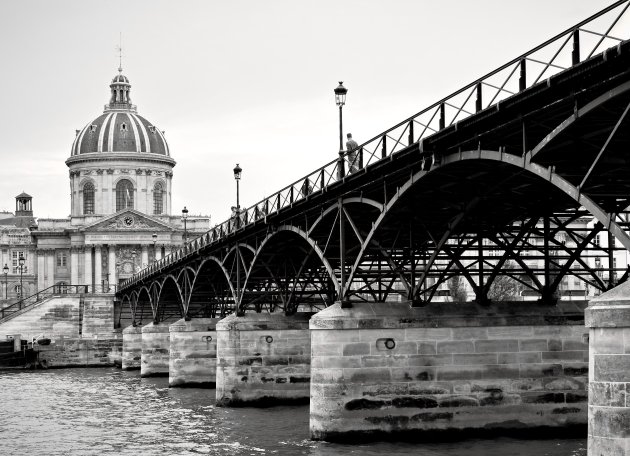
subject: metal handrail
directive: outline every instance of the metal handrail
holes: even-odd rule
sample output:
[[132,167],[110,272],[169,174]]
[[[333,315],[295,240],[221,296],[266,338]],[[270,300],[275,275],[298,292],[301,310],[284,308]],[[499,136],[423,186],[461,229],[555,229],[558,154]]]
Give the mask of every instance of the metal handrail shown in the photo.
[[107,293],[114,293],[116,290],[116,285],[99,285],[95,286],[91,285],[76,285],[56,284],[35,293],[25,298],[19,300],[4,308],[0,309],[0,321],[6,317],[16,312],[30,307],[52,296],[82,294]]
[[[619,0],[608,7],[558,34],[548,40],[436,102],[385,131],[363,143],[355,150],[339,152],[339,157],[248,208],[242,210],[237,214],[194,239],[178,250],[161,259],[121,283],[120,288],[124,288],[136,281],[146,277],[213,243],[218,242],[254,223],[325,190],[352,174],[396,153],[462,120],[494,105],[537,84],[543,76],[549,77],[583,61],[580,56],[587,54],[589,59],[597,52],[606,49],[602,46],[607,39],[616,42],[625,39],[611,33],[630,7],[630,0]],[[607,27],[604,32],[583,28],[605,15],[619,9],[619,14],[613,15],[611,23],[598,25]],[[582,33],[600,37],[594,46],[587,46],[579,40]],[[542,66],[532,79],[527,73],[528,63]],[[555,51],[552,57],[546,59],[536,53],[548,50]],[[570,63],[564,66],[557,62],[562,57],[569,58]],[[415,134],[415,126],[421,126],[421,133]],[[567,52],[567,46],[571,41],[574,46]],[[492,97],[484,103],[484,94]],[[488,88],[495,91],[487,95]],[[560,42],[558,49],[552,47]],[[626,39],[630,38],[626,32]]]

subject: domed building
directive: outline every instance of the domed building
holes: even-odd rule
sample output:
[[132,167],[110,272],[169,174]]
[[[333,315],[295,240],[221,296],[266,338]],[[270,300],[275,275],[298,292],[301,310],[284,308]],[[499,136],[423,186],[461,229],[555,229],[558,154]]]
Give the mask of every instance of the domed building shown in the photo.
[[[18,297],[22,290],[22,297],[55,285],[90,285],[94,291],[112,291],[111,287],[154,261],[168,254],[184,242],[184,236],[193,237],[209,230],[209,217],[189,217],[184,224],[180,211],[174,216],[171,201],[173,170],[176,164],[171,155],[164,131],[141,115],[131,101],[131,84],[120,68],[110,83],[111,97],[102,114],[86,124],[81,130],[77,130],[66,164],[69,170],[71,196],[70,205],[70,217],[58,219],[40,219],[34,225],[31,197],[27,194],[29,214],[28,227],[19,226],[30,231],[31,242],[25,244],[23,235],[14,253],[11,245],[2,246],[2,264],[11,263],[10,275],[16,274],[14,256],[23,256],[28,275],[20,278],[24,290],[10,289],[4,293],[4,300]],[[0,229],[8,230],[12,219],[8,218]],[[16,197],[16,204],[26,204],[22,194]],[[16,211],[16,220],[23,220]],[[5,277],[5,282],[15,278]]]

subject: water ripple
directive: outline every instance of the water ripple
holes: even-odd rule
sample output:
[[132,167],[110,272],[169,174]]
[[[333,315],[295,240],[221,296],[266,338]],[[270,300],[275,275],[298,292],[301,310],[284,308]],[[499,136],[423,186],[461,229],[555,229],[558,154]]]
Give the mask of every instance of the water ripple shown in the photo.
[[454,456],[479,456],[491,454],[522,456],[582,456],[586,454],[585,441],[576,440],[550,441],[520,441],[507,439],[424,445],[415,444],[379,443],[367,445],[342,445],[308,441],[308,406],[265,409],[241,409],[215,408],[214,390],[168,388],[167,379],[140,379],[138,373],[129,373],[114,369],[69,369],[26,372],[0,371],[0,437],[2,441],[1,454],[18,454],[55,456],[128,455],[164,456],[213,455],[221,456],[262,455],[303,455],[318,456],[355,455],[376,456],[389,455]]

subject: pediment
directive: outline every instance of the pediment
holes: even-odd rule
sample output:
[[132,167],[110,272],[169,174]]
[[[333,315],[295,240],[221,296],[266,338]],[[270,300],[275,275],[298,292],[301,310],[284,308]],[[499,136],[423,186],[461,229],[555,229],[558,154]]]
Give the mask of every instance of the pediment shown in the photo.
[[96,222],[90,225],[85,226],[81,231],[89,232],[116,231],[130,232],[137,231],[173,231],[174,227],[153,218],[136,210],[128,209],[119,212]]

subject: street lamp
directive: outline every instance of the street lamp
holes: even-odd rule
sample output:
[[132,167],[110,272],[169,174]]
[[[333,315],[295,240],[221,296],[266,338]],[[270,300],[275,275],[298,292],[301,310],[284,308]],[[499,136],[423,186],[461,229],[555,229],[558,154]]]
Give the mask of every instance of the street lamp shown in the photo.
[[[343,200],[340,196],[338,199],[339,217],[339,244],[340,280],[338,297],[342,308],[351,307],[350,303],[345,299],[344,292],[346,284],[345,257],[346,250],[345,243],[345,218],[343,215]],[[345,104],[346,96],[348,90],[343,86],[343,82],[339,80],[339,86],[334,89],[336,105],[339,107],[339,156],[338,177],[340,181],[344,177],[343,154],[343,137],[342,108]]]
[[25,260],[25,259],[21,253],[18,260],[19,265],[20,275],[20,286],[19,299],[21,300],[23,296],[23,271]]
[[235,168],[233,169],[234,175],[234,177],[236,181],[236,185],[237,193],[236,192],[237,200],[236,198],[237,206],[237,211],[240,210],[240,203],[239,186],[239,182],[241,178],[242,168],[238,165],[240,164],[236,164]]
[[154,261],[157,261],[157,255],[156,244],[158,237],[157,233],[153,233],[152,236],[153,243],[154,249]]
[[339,80],[339,86],[334,89],[336,105],[339,107],[339,145],[340,143],[339,150],[342,151],[343,149],[343,136],[342,113],[342,108],[345,104],[346,96],[348,90],[343,86],[343,82]]
[[236,203],[237,201],[236,209],[236,226],[238,229],[240,222],[239,224],[240,212],[240,199],[239,184],[241,177],[242,169],[237,162],[237,164],[233,170],[234,176],[236,183]]
[[5,300],[8,299],[8,294],[7,290],[8,286],[8,276],[9,268],[6,262],[3,268],[3,272],[5,277]]
[[184,243],[186,246],[187,242],[187,224],[188,212],[189,212],[185,206],[182,211],[182,220],[184,224]]

